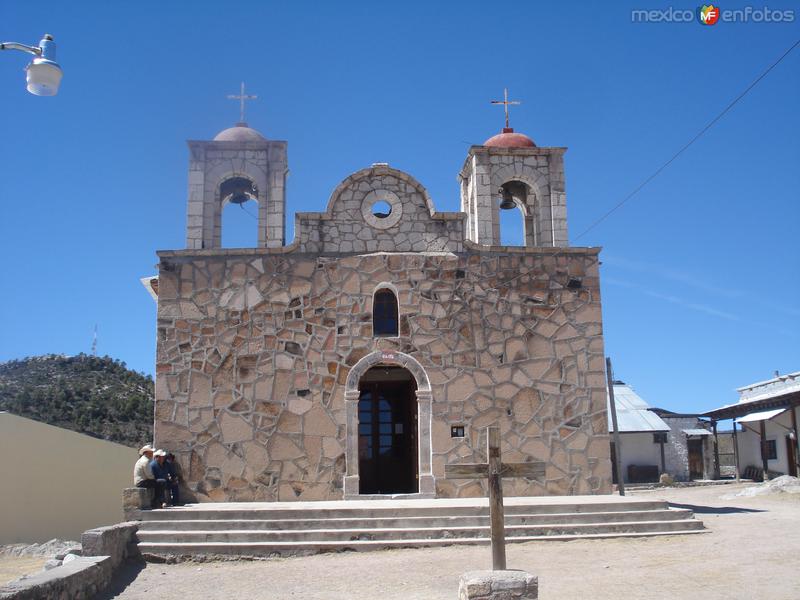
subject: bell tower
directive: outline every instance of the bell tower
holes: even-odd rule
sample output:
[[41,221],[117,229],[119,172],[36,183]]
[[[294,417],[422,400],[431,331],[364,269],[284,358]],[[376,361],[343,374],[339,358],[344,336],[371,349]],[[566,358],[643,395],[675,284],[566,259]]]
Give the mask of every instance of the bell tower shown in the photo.
[[505,100],[492,102],[506,106],[506,125],[500,133],[488,139],[481,145],[471,146],[459,176],[461,195],[461,211],[467,214],[467,239],[482,245],[493,246],[500,245],[500,210],[521,210],[524,226],[524,246],[568,246],[566,203],[563,156],[567,149],[563,147],[538,147],[531,138],[509,127],[508,106],[519,102],[508,101],[506,92]]
[[241,102],[240,121],[233,127],[223,130],[210,141],[188,141],[190,152],[187,221],[187,249],[221,248],[222,212],[227,203],[242,203],[252,199],[258,202],[258,247],[279,247],[285,245],[285,190],[288,171],[287,142],[269,140],[244,122],[244,102],[256,97],[245,95],[242,83],[241,94],[228,96]]

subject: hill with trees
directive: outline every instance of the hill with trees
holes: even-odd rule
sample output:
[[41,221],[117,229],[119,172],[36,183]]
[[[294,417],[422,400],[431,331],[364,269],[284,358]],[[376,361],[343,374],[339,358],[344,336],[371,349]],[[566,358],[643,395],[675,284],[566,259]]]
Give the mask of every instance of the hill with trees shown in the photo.
[[128,369],[124,362],[110,358],[80,354],[76,356],[50,355],[32,357],[0,363],[0,410],[92,436],[137,448],[153,439],[154,383],[152,377]]

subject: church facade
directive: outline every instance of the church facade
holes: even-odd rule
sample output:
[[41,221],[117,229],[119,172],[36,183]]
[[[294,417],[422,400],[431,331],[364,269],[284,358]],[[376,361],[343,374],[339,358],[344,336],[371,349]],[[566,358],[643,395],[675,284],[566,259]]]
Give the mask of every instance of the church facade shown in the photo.
[[[610,493],[611,484],[598,261],[599,248],[568,247],[563,156],[566,149],[538,147],[529,138],[510,129],[469,150],[460,174],[461,212],[437,212],[425,188],[409,174],[378,163],[346,177],[331,194],[325,212],[295,214],[295,241],[285,245],[287,142],[268,140],[241,122],[210,141],[190,141],[187,249],[159,251],[155,444],[174,451],[182,465],[188,489],[199,501],[324,500],[378,497],[460,497],[485,495],[485,482],[444,479],[444,464],[485,461],[485,427],[500,426],[504,461],[546,461],[544,479],[506,479],[505,494],[525,495]],[[258,248],[221,249],[222,209],[227,202],[258,201]],[[522,211],[525,246],[500,246],[500,210]]]

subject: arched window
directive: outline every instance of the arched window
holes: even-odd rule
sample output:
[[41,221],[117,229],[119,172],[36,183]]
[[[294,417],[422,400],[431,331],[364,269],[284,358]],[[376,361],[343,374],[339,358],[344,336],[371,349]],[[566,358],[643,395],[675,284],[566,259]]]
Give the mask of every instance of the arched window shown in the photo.
[[397,298],[392,290],[387,288],[381,288],[375,292],[373,303],[373,336],[399,336],[398,317],[398,302]]

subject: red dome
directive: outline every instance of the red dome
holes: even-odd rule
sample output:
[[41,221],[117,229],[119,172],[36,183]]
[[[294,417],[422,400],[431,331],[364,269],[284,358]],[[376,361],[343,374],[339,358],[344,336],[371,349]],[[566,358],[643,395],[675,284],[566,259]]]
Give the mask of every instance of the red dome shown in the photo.
[[501,133],[496,135],[485,141],[483,145],[489,147],[514,148],[532,147],[536,146],[532,139],[523,134],[514,132],[513,128],[504,128]]

